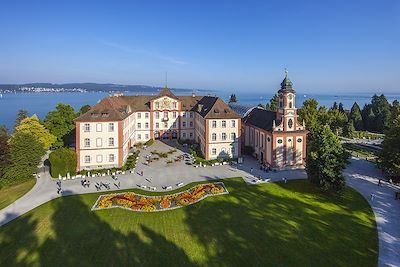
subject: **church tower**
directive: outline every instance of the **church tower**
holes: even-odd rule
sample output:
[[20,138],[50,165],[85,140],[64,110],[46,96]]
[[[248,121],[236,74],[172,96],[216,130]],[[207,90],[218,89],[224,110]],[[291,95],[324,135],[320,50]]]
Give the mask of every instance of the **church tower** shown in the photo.
[[298,126],[297,123],[297,109],[295,105],[296,92],[293,88],[293,85],[288,76],[288,72],[285,68],[285,77],[281,84],[281,88],[278,92],[279,100],[279,108],[277,114],[277,121],[280,126],[284,132],[291,131],[296,131]]

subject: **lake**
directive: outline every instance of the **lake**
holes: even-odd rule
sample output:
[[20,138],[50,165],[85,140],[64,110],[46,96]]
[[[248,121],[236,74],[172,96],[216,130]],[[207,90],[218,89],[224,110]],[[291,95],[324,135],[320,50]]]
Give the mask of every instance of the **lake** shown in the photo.
[[[72,105],[76,111],[82,106],[88,104],[93,105],[103,98],[109,95],[109,92],[84,93],[74,93],[63,92],[59,93],[5,93],[0,100],[0,125],[4,124],[10,131],[16,118],[17,111],[20,109],[27,109],[30,115],[37,114],[39,118],[43,119],[48,112],[54,109],[57,103],[64,103]],[[315,98],[320,104],[328,107],[332,106],[334,101],[343,103],[346,109],[350,109],[356,100],[362,109],[365,103],[369,103],[373,94],[372,93],[358,94],[323,95],[313,94],[305,94],[297,93],[297,107],[300,107],[304,100],[310,98]],[[266,104],[273,95],[273,93],[254,93],[238,92],[236,95],[239,102],[247,105],[256,105],[260,103]],[[227,102],[229,98],[230,92],[220,91],[216,93]],[[396,99],[400,100],[400,94],[388,94],[387,97],[390,102]],[[187,95],[191,92],[189,90],[174,92],[178,95]],[[124,95],[136,95],[136,92],[129,92]],[[145,94],[156,94],[157,92],[150,91]],[[210,91],[211,95],[215,93]]]

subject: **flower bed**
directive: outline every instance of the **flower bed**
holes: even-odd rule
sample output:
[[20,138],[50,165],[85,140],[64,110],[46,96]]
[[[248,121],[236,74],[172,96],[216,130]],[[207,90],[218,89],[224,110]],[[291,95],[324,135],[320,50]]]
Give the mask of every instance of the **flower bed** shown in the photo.
[[148,212],[154,212],[174,209],[190,205],[196,203],[209,196],[225,194],[229,193],[225,186],[222,182],[199,184],[182,192],[161,196],[147,196],[138,194],[131,192],[127,192],[114,194],[100,195],[91,210],[97,210],[113,208],[121,208],[133,211]]

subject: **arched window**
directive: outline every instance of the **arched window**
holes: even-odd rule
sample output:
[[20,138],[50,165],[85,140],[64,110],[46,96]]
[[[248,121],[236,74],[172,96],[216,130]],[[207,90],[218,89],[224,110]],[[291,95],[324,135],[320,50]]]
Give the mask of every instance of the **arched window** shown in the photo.
[[292,102],[290,100],[289,104],[289,108],[292,108]]

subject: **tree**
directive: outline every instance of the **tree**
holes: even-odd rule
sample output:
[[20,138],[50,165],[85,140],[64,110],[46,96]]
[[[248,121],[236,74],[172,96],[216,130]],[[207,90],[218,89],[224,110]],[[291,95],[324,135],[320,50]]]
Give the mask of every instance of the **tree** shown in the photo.
[[391,114],[389,123],[389,127],[390,127],[394,124],[396,120],[400,115],[400,102],[398,100],[394,100],[392,104],[391,110]]
[[40,162],[45,153],[43,146],[34,135],[28,132],[20,131],[16,131],[12,136],[9,141],[10,151],[10,156],[11,164],[6,170],[1,184],[12,184],[24,181],[32,178],[33,173],[35,173]]
[[270,102],[266,104],[266,110],[268,110],[272,111],[277,112],[279,108],[279,97],[276,93],[270,100]]
[[388,128],[390,119],[391,108],[389,103],[386,97],[382,94],[379,96],[375,95],[372,97],[371,106],[372,110],[375,115],[375,119],[374,123],[376,132],[382,133]]
[[333,110],[337,110],[338,109],[338,105],[336,101],[332,104],[334,105],[330,108]]
[[332,131],[338,135],[342,134],[344,128],[348,120],[346,115],[342,112],[339,111],[339,109],[332,109],[328,110],[324,107],[323,106],[318,109],[318,124],[321,125],[329,125]]
[[79,111],[79,113],[80,115],[85,113],[91,109],[91,106],[89,105],[85,105],[81,107]]
[[298,118],[300,122],[305,121],[305,124],[307,128],[310,132],[318,126],[318,102],[314,99],[311,98],[304,101],[302,106],[298,111]]
[[230,96],[229,103],[236,103],[237,101],[237,99],[235,94],[231,94]]
[[10,137],[9,137],[7,129],[4,125],[1,125],[0,128],[0,179],[4,174],[6,169],[10,162],[9,147],[8,141]]
[[308,144],[306,160],[306,170],[309,180],[320,187],[325,191],[330,190],[339,191],[343,189],[345,185],[345,180],[342,172],[346,166],[347,160],[347,154],[343,148],[338,137],[331,130],[327,124],[316,128],[308,140]]
[[362,111],[362,115],[363,121],[364,129],[368,131],[375,131],[375,115],[372,109],[372,108],[371,104],[365,104]]
[[344,114],[345,114],[345,112],[344,108],[343,103],[340,102],[339,105],[338,109],[339,111],[340,112]]
[[50,133],[56,136],[57,140],[54,145],[56,147],[61,147],[68,144],[67,142],[71,133],[72,133],[75,128],[75,124],[74,120],[77,116],[72,106],[59,103],[56,107],[56,110],[50,111],[46,116],[44,120],[44,124],[46,128],[50,131]]
[[35,115],[32,116],[25,119],[21,121],[20,125],[16,127],[15,131],[18,132],[25,132],[33,134],[43,146],[44,149],[47,150],[51,147],[51,145],[55,143],[56,139],[56,137],[49,132],[42,124],[40,124],[38,117]]
[[385,137],[382,146],[382,150],[379,156],[378,165],[390,176],[400,176],[400,118],[399,116],[385,133]]
[[361,113],[361,110],[357,102],[354,102],[349,115],[349,121],[351,121],[355,124],[354,125],[355,130],[359,131],[363,130],[363,121]]
[[18,110],[17,117],[14,123],[14,125],[13,129],[15,130],[16,127],[19,126],[21,121],[28,117],[28,111],[23,109],[19,109],[21,110]]
[[68,174],[69,172],[71,176],[76,174],[77,159],[75,151],[71,149],[65,148],[60,148],[50,153],[49,157],[50,165],[50,172],[52,177],[57,179],[60,175],[64,177]]
[[352,138],[355,136],[355,129],[354,124],[352,120],[349,120],[343,129],[343,134],[345,137]]

